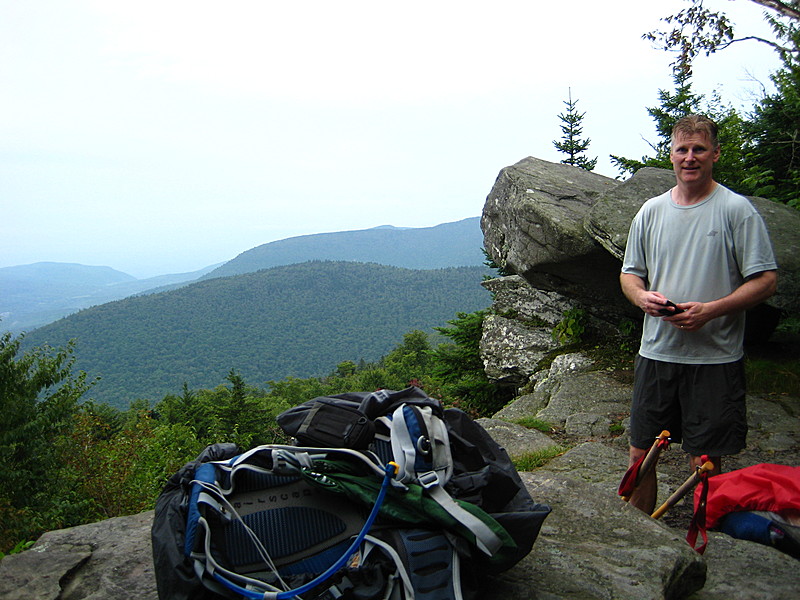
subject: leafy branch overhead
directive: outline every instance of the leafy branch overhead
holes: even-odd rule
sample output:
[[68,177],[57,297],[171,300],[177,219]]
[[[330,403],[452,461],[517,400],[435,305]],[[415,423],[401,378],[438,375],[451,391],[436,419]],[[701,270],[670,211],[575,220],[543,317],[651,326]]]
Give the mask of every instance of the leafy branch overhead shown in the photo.
[[[691,112],[704,112],[717,121],[720,127],[720,143],[723,148],[722,157],[714,169],[716,180],[742,194],[768,198],[800,209],[800,1],[750,0],[767,9],[764,17],[774,33],[774,40],[754,36],[736,37],[733,23],[723,11],[712,11],[706,8],[703,0],[685,0],[691,6],[663,20],[673,29],[647,33],[643,37],[658,44],[662,49],[678,53],[673,65],[674,92],[659,90],[660,106],[647,109],[656,122],[659,141],[650,144],[656,156],[645,156],[640,160],[612,155],[611,159],[620,169],[621,173],[632,173],[644,166],[669,167],[669,136],[672,124],[679,118]],[[725,105],[716,91],[707,99],[691,90],[692,63],[701,54],[709,54],[728,48],[733,42],[755,40],[766,43],[776,50],[783,66],[770,76],[776,92],[764,94],[750,114],[742,115],[729,105]]]
[[673,28],[665,30],[656,30],[646,33],[642,37],[662,48],[676,53],[677,57],[672,66],[677,71],[691,72],[693,61],[701,54],[709,55],[726,48],[735,43],[745,41],[755,41],[766,44],[774,48],[785,62],[788,60],[797,61],[799,56],[796,41],[796,26],[790,21],[800,21],[800,1],[750,0],[774,12],[764,15],[776,34],[776,39],[768,39],[754,34],[736,38],[733,24],[724,12],[711,10],[705,7],[704,0],[687,0],[691,5],[674,15],[666,16],[662,20]]

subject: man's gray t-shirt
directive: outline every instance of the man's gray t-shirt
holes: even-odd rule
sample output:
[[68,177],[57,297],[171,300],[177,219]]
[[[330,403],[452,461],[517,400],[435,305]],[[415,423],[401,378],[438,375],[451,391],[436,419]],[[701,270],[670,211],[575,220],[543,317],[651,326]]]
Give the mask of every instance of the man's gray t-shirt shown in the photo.
[[[747,199],[718,184],[708,198],[696,204],[686,206],[674,204],[670,191],[646,201],[632,221],[621,272],[636,275],[646,280],[647,289],[659,292],[675,303],[694,301],[709,302],[729,295],[753,274],[777,268],[772,247],[763,220]],[[743,356],[744,312],[721,317],[708,322],[699,330],[690,332],[682,331],[656,317],[645,315],[640,355],[659,361],[695,364],[720,364],[737,360]]]

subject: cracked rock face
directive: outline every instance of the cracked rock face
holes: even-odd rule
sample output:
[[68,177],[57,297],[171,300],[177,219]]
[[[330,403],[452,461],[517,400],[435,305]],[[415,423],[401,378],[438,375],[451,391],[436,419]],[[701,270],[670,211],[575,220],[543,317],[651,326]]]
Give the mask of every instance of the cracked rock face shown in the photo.
[[484,320],[480,351],[487,375],[491,380],[507,385],[523,385],[537,369],[538,362],[551,350],[558,346],[553,339],[549,328],[530,326],[522,322],[497,315],[488,315]]
[[563,317],[563,313],[572,307],[570,300],[559,293],[534,289],[520,276],[514,275],[506,277],[491,279],[482,282],[483,287],[490,291],[493,297],[492,308],[496,314],[510,316],[521,321],[530,323],[543,322],[550,326],[556,325]]

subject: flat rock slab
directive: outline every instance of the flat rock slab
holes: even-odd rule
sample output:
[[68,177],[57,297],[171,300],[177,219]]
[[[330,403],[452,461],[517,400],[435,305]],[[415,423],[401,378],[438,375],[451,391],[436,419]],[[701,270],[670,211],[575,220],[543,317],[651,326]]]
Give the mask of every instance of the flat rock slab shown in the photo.
[[510,457],[517,458],[529,453],[550,449],[559,445],[552,438],[537,430],[527,428],[521,425],[498,419],[481,418],[476,420],[491,436],[494,440],[506,450]]
[[776,550],[756,543],[736,539],[721,533],[709,532],[709,541],[704,556],[708,566],[706,587],[690,596],[690,600],[796,600],[800,595],[800,561]]
[[484,597],[491,600],[526,599],[548,600],[557,598],[649,600],[685,598],[704,587],[707,563],[672,530],[609,494],[599,493],[595,485],[563,474],[542,470],[522,474],[523,480],[536,501],[550,505],[553,510],[546,520],[532,553],[511,570],[499,576]]
[[9,600],[158,600],[154,574],[150,538],[153,510],[136,515],[119,517],[81,526],[44,533],[30,550],[4,558],[0,564],[0,599]]

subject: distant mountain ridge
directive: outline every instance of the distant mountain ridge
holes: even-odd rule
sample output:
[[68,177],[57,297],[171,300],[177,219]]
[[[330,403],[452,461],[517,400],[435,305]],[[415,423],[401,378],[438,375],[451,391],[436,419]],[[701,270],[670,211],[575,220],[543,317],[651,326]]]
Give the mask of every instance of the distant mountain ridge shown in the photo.
[[369,229],[306,235],[275,241],[250,249],[205,275],[203,279],[240,274],[277,266],[314,260],[349,261],[381,264],[411,269],[431,269],[482,265],[485,258],[482,252],[483,236],[480,226],[480,217],[472,217],[458,221],[425,228],[402,228],[383,226]]
[[491,271],[485,266],[419,270],[353,262],[317,261],[271,268],[241,275],[199,281],[168,292],[127,298],[87,309],[28,333],[22,342],[25,349],[45,344],[63,348],[71,338],[77,340],[75,368],[102,378],[86,396],[124,408],[139,397],[157,401],[168,393],[179,394],[185,381],[191,389],[212,388],[223,383],[230,369],[236,369],[248,383],[260,386],[290,376],[302,377],[319,376],[332,372],[341,360],[376,361],[401,342],[404,334],[416,329],[429,332],[455,318],[458,312],[473,312],[491,304],[490,293],[480,285],[483,277]]
[[33,264],[0,268],[0,331],[10,331],[14,333],[35,329],[82,309],[168,286],[183,284],[197,279],[219,265],[214,265],[194,272],[165,275],[140,280],[128,274],[103,266],[90,266],[73,263],[39,262]]
[[483,241],[479,216],[426,228],[401,228],[385,225],[371,229],[306,235],[284,239],[259,246],[242,253],[226,263],[219,263],[194,272],[161,276],[140,280],[109,267],[98,267],[66,263],[46,263],[0,268],[0,330],[18,333],[35,329],[80,310],[135,295],[163,292],[199,280],[247,273],[278,266],[317,260],[339,260],[375,263],[412,269],[430,269],[482,265],[484,260],[482,251]]

